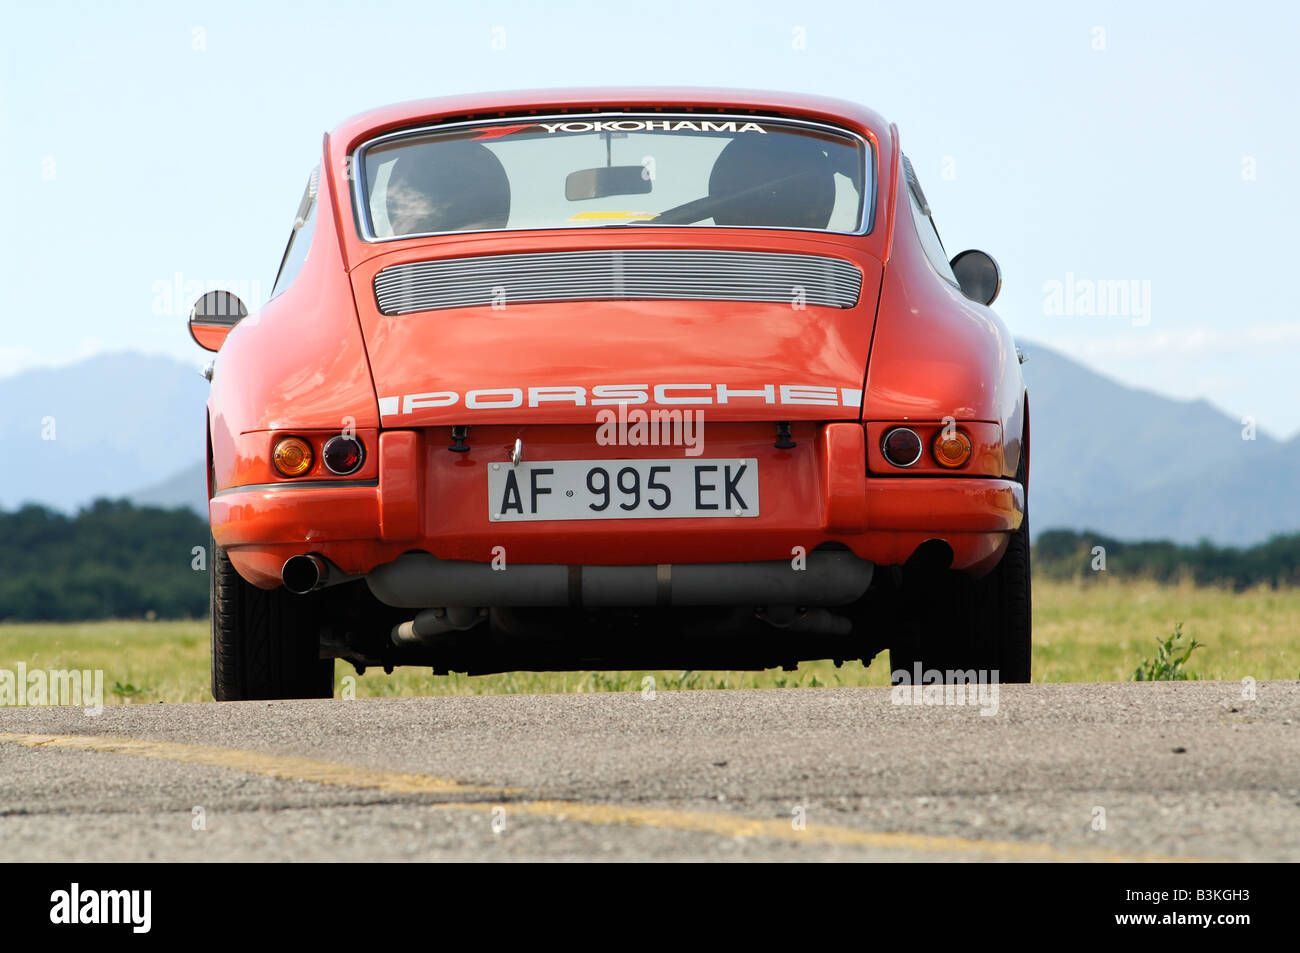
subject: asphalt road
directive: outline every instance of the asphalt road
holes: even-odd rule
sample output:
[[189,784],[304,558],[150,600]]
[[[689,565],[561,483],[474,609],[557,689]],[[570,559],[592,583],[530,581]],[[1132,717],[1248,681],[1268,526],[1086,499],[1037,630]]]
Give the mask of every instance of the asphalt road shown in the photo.
[[481,697],[111,707],[95,718],[74,709],[0,709],[0,843],[6,860],[925,860],[1300,859],[1300,682],[1260,683],[1251,702],[1236,683],[1003,686],[996,714],[982,715],[978,706],[892,705],[889,689],[788,690]]

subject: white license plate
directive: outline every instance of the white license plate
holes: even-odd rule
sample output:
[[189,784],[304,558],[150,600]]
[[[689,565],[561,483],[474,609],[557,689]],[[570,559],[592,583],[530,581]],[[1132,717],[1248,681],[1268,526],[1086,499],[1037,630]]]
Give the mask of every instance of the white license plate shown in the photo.
[[755,517],[759,515],[757,458],[699,459],[655,459],[522,462],[515,467],[508,462],[491,463],[488,470],[489,516],[493,521],[528,521],[728,517]]

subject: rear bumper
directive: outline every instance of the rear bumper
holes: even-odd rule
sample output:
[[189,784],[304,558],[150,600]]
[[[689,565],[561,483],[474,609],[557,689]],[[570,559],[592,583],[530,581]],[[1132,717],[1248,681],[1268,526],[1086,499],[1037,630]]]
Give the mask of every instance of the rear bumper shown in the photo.
[[[320,553],[348,573],[361,576],[411,550],[427,552],[441,559],[486,562],[503,556],[511,564],[618,566],[786,560],[830,542],[845,544],[858,556],[877,565],[901,564],[926,539],[943,538],[953,548],[955,568],[978,575],[995,565],[1005,547],[1008,533],[1020,527],[1025,505],[1022,487],[1009,479],[942,476],[875,477],[866,475],[863,428],[853,423],[795,425],[796,451],[775,450],[768,429],[720,424],[706,456],[758,457],[764,515],[753,519],[629,520],[493,524],[488,517],[486,466],[503,458],[522,428],[474,428],[470,453],[448,454],[445,430],[382,432],[379,441],[379,477],[367,484],[285,484],[234,487],[220,491],[209,503],[214,537],[246,579],[267,589],[278,585],[283,561],[302,552]],[[592,448],[589,428],[574,428],[575,433],[548,432],[545,451],[556,459],[637,456],[624,447]]]

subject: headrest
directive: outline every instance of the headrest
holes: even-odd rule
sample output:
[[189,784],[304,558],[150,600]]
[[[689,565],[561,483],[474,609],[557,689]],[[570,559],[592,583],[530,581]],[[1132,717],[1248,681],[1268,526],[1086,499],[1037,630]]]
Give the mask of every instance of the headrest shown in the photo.
[[511,203],[509,181],[500,160],[483,144],[470,141],[428,142],[403,149],[391,170],[386,191],[387,214],[394,235],[467,230],[486,230],[506,227]]
[[738,192],[778,180],[783,180],[776,185],[718,210],[713,217],[716,224],[725,225],[824,228],[828,225],[835,200],[835,185],[830,161],[818,142],[802,136],[783,134],[766,136],[745,133],[732,140],[721,152],[715,162],[709,178],[710,197]]

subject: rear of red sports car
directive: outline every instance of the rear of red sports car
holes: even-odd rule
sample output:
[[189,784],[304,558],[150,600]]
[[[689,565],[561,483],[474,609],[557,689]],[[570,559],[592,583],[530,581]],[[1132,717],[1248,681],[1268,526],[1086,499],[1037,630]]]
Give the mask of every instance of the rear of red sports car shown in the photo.
[[765,668],[824,658],[869,660],[888,649],[894,669],[941,669],[1018,682],[1029,679],[1028,414],[1015,346],[990,304],[999,286],[995,265],[983,252],[945,253],[924,193],[891,125],[852,103],[730,91],[628,90],[506,94],[396,106],[352,119],[328,136],[301,203],[270,301],[253,317],[202,301],[191,321],[198,341],[217,350],[209,408],[210,486],[213,539],[213,691],[217,699],[330,695],[335,658],[366,666],[425,665],[440,672],[604,668]]

